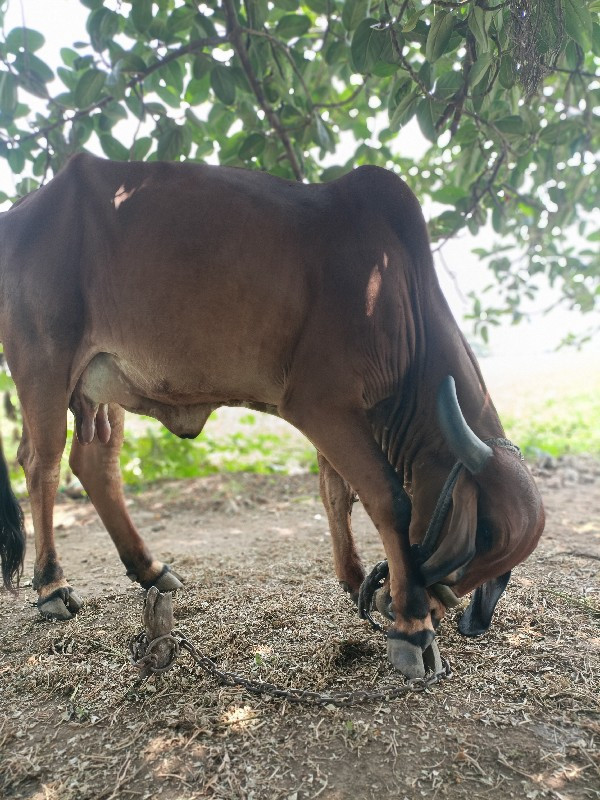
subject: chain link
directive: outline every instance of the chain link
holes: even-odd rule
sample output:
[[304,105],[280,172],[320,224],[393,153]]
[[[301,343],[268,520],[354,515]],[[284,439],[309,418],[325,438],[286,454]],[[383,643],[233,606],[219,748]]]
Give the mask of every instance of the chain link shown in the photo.
[[[227,686],[241,686],[249,692],[306,705],[346,707],[368,702],[389,701],[413,692],[420,692],[453,675],[448,660],[442,659],[443,669],[437,673],[430,673],[423,678],[408,679],[405,683],[378,690],[352,690],[325,692],[292,688],[283,688],[267,682],[253,680],[219,668],[209,657],[201,654],[196,648],[180,631],[175,630],[168,634],[149,641],[146,634],[142,632],[130,640],[130,656],[133,666],[144,673],[162,673],[172,668],[181,650],[186,650],[196,664],[221,683]],[[171,648],[168,663],[160,668],[156,666],[156,654],[154,650],[159,642],[170,642]]]

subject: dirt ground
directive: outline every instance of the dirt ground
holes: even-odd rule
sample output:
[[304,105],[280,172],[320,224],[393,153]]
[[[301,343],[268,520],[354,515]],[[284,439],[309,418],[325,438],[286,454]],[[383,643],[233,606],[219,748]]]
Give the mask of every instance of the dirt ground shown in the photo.
[[[537,552],[515,573],[491,631],[480,639],[463,639],[455,629],[460,610],[449,613],[438,636],[442,653],[452,662],[453,677],[422,693],[412,693],[398,700],[347,708],[307,708],[253,696],[240,689],[221,686],[182,656],[172,671],[140,683],[128,660],[127,641],[141,629],[142,592],[130,583],[89,501],[62,497],[57,510],[57,541],[68,578],[88,602],[72,622],[51,624],[38,618],[30,583],[16,600],[0,595],[0,797],[44,800],[112,800],[120,798],[291,800],[365,800],[385,798],[513,798],[575,800],[600,796],[600,463],[580,458],[545,464],[538,472],[547,507],[547,531]],[[225,475],[161,485],[129,498],[132,514],[157,556],[168,560],[187,580],[175,603],[176,623],[201,650],[225,668],[274,683],[322,690],[389,686],[401,680],[386,661],[384,640],[358,620],[349,598],[338,589],[331,565],[327,527],[315,476]],[[381,546],[361,507],[355,510],[355,528],[367,565],[382,557]],[[25,578],[31,576],[33,547],[29,547]]]

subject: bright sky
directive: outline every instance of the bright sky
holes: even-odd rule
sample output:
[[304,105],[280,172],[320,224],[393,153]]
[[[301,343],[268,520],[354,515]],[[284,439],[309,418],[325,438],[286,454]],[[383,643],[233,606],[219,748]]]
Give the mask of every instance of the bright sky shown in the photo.
[[[534,369],[537,357],[554,349],[567,332],[579,332],[587,330],[592,324],[591,317],[563,308],[554,310],[547,315],[541,312],[556,300],[556,294],[546,288],[530,306],[531,320],[516,326],[505,325],[492,330],[490,342],[492,354],[502,357],[510,355],[529,361]],[[6,32],[23,23],[43,33],[47,42],[39,55],[51,65],[59,62],[59,49],[70,45],[79,38],[85,39],[85,22],[88,10],[73,0],[10,0],[5,22]],[[492,230],[480,233],[476,240],[466,233],[444,246],[444,261],[454,278],[449,275],[439,259],[437,265],[441,283],[455,315],[460,320],[469,307],[461,295],[466,296],[471,290],[479,291],[491,282],[490,276],[470,251],[477,246],[488,248],[493,240]],[[422,152],[426,144],[413,120],[399,136],[398,147],[405,155],[414,155]],[[3,164],[0,170],[0,189],[10,189],[14,180]],[[469,322],[463,324],[464,331],[470,333]],[[490,304],[494,303],[494,296],[488,295]],[[461,288],[457,292],[456,283]]]

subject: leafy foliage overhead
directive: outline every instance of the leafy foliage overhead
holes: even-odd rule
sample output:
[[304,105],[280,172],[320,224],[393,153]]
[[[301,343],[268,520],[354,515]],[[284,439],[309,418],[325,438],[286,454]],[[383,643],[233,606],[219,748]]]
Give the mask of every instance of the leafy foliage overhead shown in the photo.
[[[476,304],[474,315],[482,330],[502,312],[519,318],[522,299],[533,292],[541,274],[558,285],[571,305],[589,311],[599,302],[598,153],[600,149],[600,0],[345,0],[207,0],[79,0],[89,11],[86,39],[61,49],[62,64],[54,69],[40,57],[44,35],[26,26],[4,32],[0,46],[0,155],[20,179],[16,196],[31,190],[62,166],[70,154],[89,147],[114,159],[193,159],[262,169],[297,180],[328,180],[363,162],[388,166],[407,179],[421,200],[434,201],[430,230],[433,241],[442,243],[466,226],[473,235],[490,220],[500,243],[479,255],[488,261],[507,301],[503,308],[485,310]],[[414,118],[431,146],[418,161],[398,152],[397,134]],[[343,164],[335,153],[341,139],[345,143]]]

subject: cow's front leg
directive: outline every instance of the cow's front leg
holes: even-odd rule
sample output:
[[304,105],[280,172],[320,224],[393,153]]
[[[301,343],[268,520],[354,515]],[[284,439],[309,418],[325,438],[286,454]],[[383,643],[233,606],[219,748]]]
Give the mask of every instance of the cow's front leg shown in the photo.
[[281,416],[303,431],[339,474],[355,489],[381,537],[389,564],[390,574],[390,587],[394,620],[388,634],[388,655],[393,665],[407,677],[422,677],[429,666],[425,653],[430,651],[435,636],[429,598],[419,574],[412,563],[408,535],[410,516],[410,505],[398,477],[375,441],[365,411],[323,404],[323,393],[318,400],[305,396],[291,396],[280,410]]
[[335,572],[342,588],[350,594],[355,603],[358,601],[358,593],[365,575],[365,571],[355,545],[351,524],[351,514],[356,494],[349,485],[335,470],[321,453],[317,452],[319,471],[320,494],[327,514],[331,537]]
[[154,559],[131,519],[127,510],[123,490],[119,458],[124,436],[124,410],[119,406],[111,403],[108,408],[108,421],[110,425],[110,438],[103,444],[96,436],[90,444],[82,445],[74,435],[70,456],[70,466],[84,487],[114,543],[130,578],[137,581],[146,589],[155,586],[162,592],[172,591],[183,587],[179,578],[166,564]]
[[37,414],[30,405],[23,405],[24,426],[22,439],[18,451],[18,458],[24,470],[30,499],[35,539],[35,560],[33,586],[38,592],[38,607],[42,615],[57,619],[69,619],[81,608],[82,602],[78,595],[68,584],[59,561],[54,541],[53,522],[53,512],[60,471],[60,462],[66,439],[66,402],[61,422],[57,421],[59,414]]

